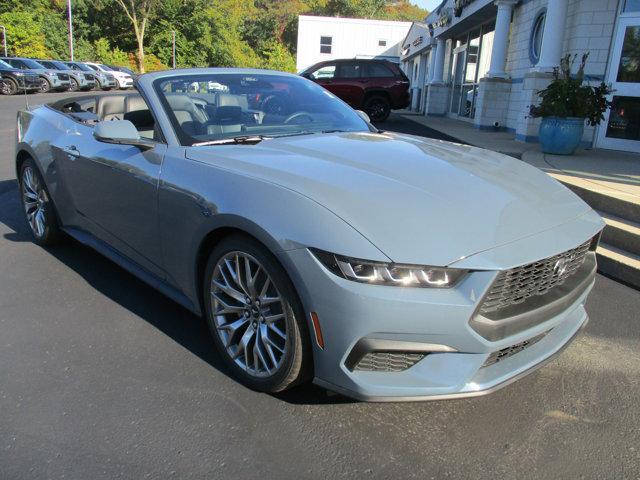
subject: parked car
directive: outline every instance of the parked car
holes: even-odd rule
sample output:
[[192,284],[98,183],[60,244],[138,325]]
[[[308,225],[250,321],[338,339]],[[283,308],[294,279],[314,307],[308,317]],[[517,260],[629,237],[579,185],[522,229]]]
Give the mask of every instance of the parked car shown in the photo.
[[354,108],[365,111],[374,122],[381,122],[387,119],[392,109],[404,109],[410,105],[409,80],[396,63],[383,60],[356,60],[352,59],[320,62],[303,71],[301,75],[317,83],[333,93]]
[[1,60],[0,61],[0,75],[3,81],[4,87],[2,90],[4,94],[12,95],[17,93],[26,91],[28,93],[34,92],[40,90],[40,79],[38,75],[31,72],[15,68],[9,64]]
[[113,88],[117,88],[118,84],[114,76],[108,73],[90,68],[90,66],[83,62],[65,62],[65,64],[74,70],[83,72],[92,75],[96,81],[95,88],[98,89],[107,91]]
[[52,90],[59,91],[65,91],[69,89],[70,85],[68,74],[54,69],[49,69],[32,59],[20,57],[0,57],[4,61],[8,63],[15,68],[30,71],[37,74],[40,80],[40,92],[46,93]]
[[37,60],[39,63],[47,68],[60,71],[69,75],[69,80],[70,84],[69,91],[86,90],[92,90],[96,85],[95,75],[78,70],[72,69],[62,61],[54,60]]
[[127,73],[117,70],[115,70],[108,66],[103,64],[92,62],[85,62],[86,65],[98,72],[114,76],[117,82],[118,89],[125,89],[133,87],[133,79],[131,75]]
[[111,65],[106,65],[113,70],[122,72],[129,75],[135,80],[139,75],[132,70],[126,67]]
[[[18,113],[16,166],[23,210],[35,243],[46,246],[64,238],[62,231],[98,251],[208,321],[214,345],[230,371],[245,384],[260,391],[277,392],[311,379],[326,388],[363,400],[415,400],[477,396],[497,390],[537,368],[562,350],[588,321],[584,305],[596,277],[596,247],[604,224],[600,216],[566,187],[526,163],[492,151],[425,138],[379,131],[357,112],[310,80],[286,73],[249,69],[191,69],[146,73],[136,81],[140,93],[73,97]],[[247,96],[259,95],[268,86],[286,92],[286,115],[248,110]],[[226,87],[208,92],[210,83]]]

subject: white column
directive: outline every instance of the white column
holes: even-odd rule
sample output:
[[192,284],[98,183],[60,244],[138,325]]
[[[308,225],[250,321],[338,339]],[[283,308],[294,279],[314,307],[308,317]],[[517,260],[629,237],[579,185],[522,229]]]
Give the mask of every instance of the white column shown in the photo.
[[444,39],[438,38],[437,40],[435,56],[435,64],[431,83],[436,84],[440,84],[444,83],[444,71],[445,51],[446,45]]
[[427,83],[432,83],[434,76],[435,65],[436,57],[435,46],[433,46],[430,50],[429,66],[428,73],[428,79]]
[[552,71],[554,67],[559,66],[563,50],[564,36],[566,28],[566,22],[568,6],[568,0],[554,0],[548,2],[546,16],[544,31],[541,49],[540,59],[536,69],[540,71]]
[[495,3],[497,6],[497,13],[492,52],[490,67],[486,76],[496,78],[508,78],[505,68],[509,43],[509,35],[511,19],[514,5],[517,3],[517,0],[496,0]]

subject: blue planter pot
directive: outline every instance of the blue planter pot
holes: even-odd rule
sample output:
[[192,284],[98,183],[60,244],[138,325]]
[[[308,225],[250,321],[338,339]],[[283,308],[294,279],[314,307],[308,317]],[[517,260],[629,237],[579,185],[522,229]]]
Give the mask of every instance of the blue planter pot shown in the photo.
[[539,132],[539,140],[541,145],[541,149],[544,153],[560,155],[570,155],[574,153],[580,144],[583,136],[585,120],[581,118],[569,118],[547,117],[542,120]]

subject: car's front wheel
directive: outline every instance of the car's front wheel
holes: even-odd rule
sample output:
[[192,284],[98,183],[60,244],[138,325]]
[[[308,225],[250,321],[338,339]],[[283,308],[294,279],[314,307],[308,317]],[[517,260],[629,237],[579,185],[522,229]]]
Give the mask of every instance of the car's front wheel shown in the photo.
[[52,87],[50,83],[46,78],[42,77],[40,79],[40,90],[39,88],[40,93],[46,93],[50,91]]
[[19,89],[18,85],[16,81],[10,78],[9,78],[4,79],[4,80],[6,87],[5,86],[5,91],[7,95],[13,95],[17,94]]
[[28,158],[23,164],[20,171],[20,179],[19,179],[21,198],[26,218],[35,242],[40,245],[50,245],[56,243],[60,239],[61,234],[54,206],[50,197],[43,179],[39,171],[32,160]]
[[78,90],[79,89],[79,85],[76,79],[72,77],[70,77],[70,80],[69,91],[74,92]]
[[243,383],[253,389],[272,393],[285,390],[307,379],[311,369],[311,348],[303,308],[290,279],[276,258],[263,246],[252,238],[239,235],[225,238],[211,252],[204,275],[204,304],[207,319],[216,347],[235,376]]
[[364,105],[364,109],[370,118],[372,122],[381,122],[386,120],[390,116],[391,106],[389,101],[386,97],[379,95],[373,95],[366,100]]

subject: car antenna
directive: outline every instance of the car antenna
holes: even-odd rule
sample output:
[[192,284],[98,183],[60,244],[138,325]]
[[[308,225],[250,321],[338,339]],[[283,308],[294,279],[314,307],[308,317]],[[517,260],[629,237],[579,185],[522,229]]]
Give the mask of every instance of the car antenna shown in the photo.
[[27,92],[26,83],[26,79],[27,78],[23,79],[24,85],[25,86],[24,91],[25,103],[25,107],[26,111],[30,111],[30,109]]

